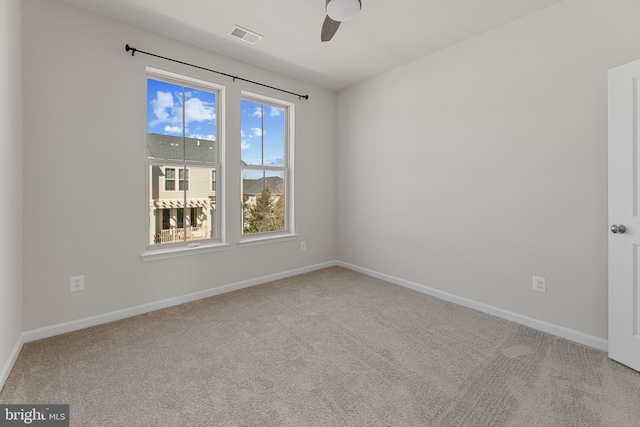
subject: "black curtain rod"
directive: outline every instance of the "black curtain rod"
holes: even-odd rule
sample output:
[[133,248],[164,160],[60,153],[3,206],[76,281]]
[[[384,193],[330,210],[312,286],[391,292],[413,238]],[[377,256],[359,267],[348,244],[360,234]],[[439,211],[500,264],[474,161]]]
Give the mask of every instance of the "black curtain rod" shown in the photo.
[[206,68],[192,64],[169,58],[158,55],[140,50],[130,46],[127,43],[125,47],[126,52],[132,51],[131,52],[132,57],[137,52],[170,61],[189,66],[218,74],[232,78],[234,81],[239,80],[272,89],[293,95],[299,97],[299,99],[303,99],[308,100],[310,95],[302,95],[254,81],[246,79],[218,71]]

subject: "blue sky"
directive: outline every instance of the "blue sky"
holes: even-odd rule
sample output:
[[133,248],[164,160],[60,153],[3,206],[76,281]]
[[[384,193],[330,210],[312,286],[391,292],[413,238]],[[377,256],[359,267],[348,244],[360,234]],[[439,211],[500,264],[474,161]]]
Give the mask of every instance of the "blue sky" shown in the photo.
[[249,165],[284,166],[285,144],[285,110],[256,102],[242,99],[241,108],[241,159]]
[[[182,136],[182,119],[183,109],[182,86],[152,79],[148,79],[147,96],[147,117],[148,123],[147,132],[175,136]],[[207,140],[216,140],[216,93],[189,88],[185,88],[184,99],[185,125],[185,137]]]
[[[241,141],[239,141],[242,160],[249,165],[264,166],[284,166],[285,150],[285,109],[247,100],[241,100]],[[182,117],[183,111],[182,86],[149,78],[147,90],[147,132],[175,136],[182,136]],[[216,140],[216,94],[186,87],[184,92],[185,137],[209,140]],[[236,142],[227,140],[227,146],[230,150]]]

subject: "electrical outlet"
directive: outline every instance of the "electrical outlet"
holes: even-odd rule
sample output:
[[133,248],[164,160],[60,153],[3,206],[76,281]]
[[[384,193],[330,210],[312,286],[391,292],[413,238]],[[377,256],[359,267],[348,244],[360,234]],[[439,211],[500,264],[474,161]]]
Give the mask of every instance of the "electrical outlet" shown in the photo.
[[300,250],[302,251],[306,251],[306,241],[302,241],[300,244]]
[[77,291],[81,291],[85,289],[84,278],[83,274],[82,276],[74,276],[70,278],[70,291],[73,292]]
[[546,293],[546,278],[537,276],[533,276],[532,290],[540,292],[545,293]]

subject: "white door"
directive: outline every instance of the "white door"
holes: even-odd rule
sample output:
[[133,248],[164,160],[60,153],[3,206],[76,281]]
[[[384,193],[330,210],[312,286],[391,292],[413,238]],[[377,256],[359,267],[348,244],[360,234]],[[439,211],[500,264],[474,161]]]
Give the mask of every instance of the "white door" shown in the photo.
[[609,70],[609,119],[608,160],[609,180],[608,184],[609,194],[609,331],[608,337],[609,357],[634,369],[640,371],[640,179],[640,60]]

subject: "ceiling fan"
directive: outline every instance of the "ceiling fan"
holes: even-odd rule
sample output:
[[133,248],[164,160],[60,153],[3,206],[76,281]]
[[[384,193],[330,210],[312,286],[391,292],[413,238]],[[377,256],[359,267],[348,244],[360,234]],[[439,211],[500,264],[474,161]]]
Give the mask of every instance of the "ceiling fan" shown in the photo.
[[321,41],[324,42],[331,40],[337,31],[341,23],[355,18],[360,11],[361,7],[361,0],[326,0],[326,9],[327,15],[323,23],[321,33]]

